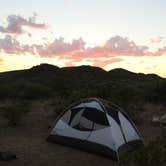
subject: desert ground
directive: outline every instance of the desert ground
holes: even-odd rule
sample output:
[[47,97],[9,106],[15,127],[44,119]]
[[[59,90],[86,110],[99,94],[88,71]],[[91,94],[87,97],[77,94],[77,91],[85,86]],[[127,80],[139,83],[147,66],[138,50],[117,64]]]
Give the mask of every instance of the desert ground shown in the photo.
[[[118,163],[108,158],[99,155],[86,152],[73,148],[57,144],[49,143],[46,140],[50,130],[48,127],[54,122],[55,118],[54,108],[48,106],[48,102],[39,101],[35,101],[32,105],[31,110],[22,120],[22,124],[18,126],[12,127],[8,126],[6,119],[0,115],[0,151],[11,151],[17,155],[18,159],[9,161],[0,161],[0,166],[44,166],[84,166],[82,165],[91,166],[99,166],[103,165],[108,166],[117,166]],[[152,112],[143,112],[141,116],[143,120],[140,124],[137,124],[137,127],[142,135],[143,139],[144,139],[145,143],[152,139],[154,139],[161,134],[161,127],[157,126],[153,126],[150,122],[153,114]]]

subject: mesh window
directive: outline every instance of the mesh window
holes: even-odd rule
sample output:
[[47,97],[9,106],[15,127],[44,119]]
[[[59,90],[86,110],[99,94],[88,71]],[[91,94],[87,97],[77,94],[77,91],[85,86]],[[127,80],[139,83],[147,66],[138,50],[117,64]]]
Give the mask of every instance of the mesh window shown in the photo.
[[[106,116],[105,113],[98,110],[94,108],[85,108],[84,112],[81,118],[82,121],[82,117],[88,121],[91,122],[92,125],[90,127],[90,122],[89,124],[89,128],[93,127],[92,128],[95,130],[103,129],[104,128],[109,126],[109,124]],[[84,126],[88,125],[87,124],[86,121],[83,121],[82,124]]]
[[71,109],[64,114],[61,119],[62,120],[66,123],[72,126],[72,127],[78,124],[80,120],[81,114],[82,116],[83,110],[85,108],[75,108]]
[[89,131],[102,129],[109,126],[109,124],[106,116],[104,112],[101,112],[101,111],[94,108],[91,108],[87,107],[85,108],[74,108],[66,112],[62,118],[62,120],[69,124],[72,127],[78,130],[85,131]]
[[93,122],[85,117],[83,115],[80,120],[79,126],[79,130],[87,131],[91,131],[93,128]]

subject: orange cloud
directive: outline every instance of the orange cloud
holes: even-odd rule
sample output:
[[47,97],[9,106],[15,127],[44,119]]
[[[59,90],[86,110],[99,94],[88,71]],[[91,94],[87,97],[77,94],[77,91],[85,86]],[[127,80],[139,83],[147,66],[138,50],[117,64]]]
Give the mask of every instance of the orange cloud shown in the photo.
[[146,46],[139,46],[134,43],[134,42],[127,39],[119,36],[116,36],[111,38],[105,42],[104,46],[89,47],[87,48],[86,49],[85,44],[86,44],[81,38],[77,40],[74,40],[70,43],[65,42],[63,38],[56,39],[51,43],[44,45],[37,45],[35,46],[37,51],[41,57],[51,57],[60,56],[64,58],[70,58],[72,59],[78,57],[78,56],[84,58],[96,58],[107,57],[111,57],[119,55],[126,56],[141,56],[145,55],[148,51],[148,47]]
[[121,58],[114,58],[108,59],[106,58],[102,59],[104,58],[94,59],[89,58],[85,59],[81,58],[74,59],[75,58],[71,59],[67,62],[66,61],[65,66],[75,66],[76,63],[81,62],[84,60],[88,63],[95,65],[93,66],[98,66],[103,67],[109,64],[111,64],[122,61],[124,60]]
[[125,38],[118,36],[113,37],[106,41],[104,45],[103,46],[87,47],[86,46],[86,42],[81,39],[82,38],[72,40],[71,42],[67,42],[62,38],[56,39],[52,42],[46,44],[40,45],[36,44],[32,45],[24,45],[20,43],[13,37],[7,34],[4,38],[0,39],[0,51],[12,55],[12,54],[16,54],[20,55],[28,53],[35,56],[36,55],[40,56],[41,58],[45,57],[54,58],[56,57],[60,60],[64,60],[66,66],[71,66],[80,62],[83,60],[92,64],[103,67],[107,65],[107,64],[111,64],[124,60],[118,57],[127,56],[131,56],[135,57],[135,56],[139,57],[144,56],[158,56],[162,55],[166,53],[166,47],[164,47],[157,50],[159,51],[154,52],[150,52],[148,47],[146,46],[141,46],[137,45],[134,41],[132,41],[127,38]]
[[104,60],[93,60],[93,64],[94,66],[98,66],[103,67],[109,64],[111,64],[122,61],[124,60],[120,58],[112,58],[110,59],[106,60],[108,59]]

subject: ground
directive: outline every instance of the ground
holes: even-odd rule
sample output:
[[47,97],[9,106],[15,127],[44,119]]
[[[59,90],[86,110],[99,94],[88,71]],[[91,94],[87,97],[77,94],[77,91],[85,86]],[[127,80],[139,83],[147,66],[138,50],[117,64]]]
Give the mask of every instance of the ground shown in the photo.
[[[51,125],[55,118],[55,115],[53,109],[49,107],[45,107],[43,102],[37,101],[32,106],[32,110],[24,117],[23,122],[20,126],[14,127],[9,127],[6,122],[4,118],[0,116],[0,151],[11,151],[17,155],[18,159],[16,160],[5,162],[0,161],[0,166],[43,166],[84,166],[82,165],[91,166],[99,166],[103,165],[108,166],[116,166],[119,164],[110,159],[102,156],[90,153],[85,152],[80,150],[65,146],[57,144],[47,143],[46,139],[49,133],[50,128],[49,130],[48,126]],[[145,144],[148,140],[153,139],[159,135],[161,131],[161,127],[153,126],[150,123],[150,118],[151,116],[147,113],[143,113],[146,114],[141,116],[145,119],[137,126],[145,141]]]

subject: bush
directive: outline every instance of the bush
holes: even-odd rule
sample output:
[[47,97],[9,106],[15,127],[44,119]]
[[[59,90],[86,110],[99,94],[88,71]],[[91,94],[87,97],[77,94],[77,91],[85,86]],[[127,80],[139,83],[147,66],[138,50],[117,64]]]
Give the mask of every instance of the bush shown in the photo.
[[53,109],[55,117],[56,117],[62,112],[69,106],[71,105],[73,101],[71,99],[60,97],[56,97],[53,101],[52,100],[50,104],[53,108]]
[[141,124],[142,123],[141,114],[144,110],[143,106],[144,104],[145,103],[140,103],[136,102],[138,103],[135,102],[135,103],[127,105],[125,105],[123,106],[124,110],[132,120],[133,122],[137,124]]
[[147,90],[146,88],[145,98],[146,97],[148,101],[155,103],[165,104],[166,98],[166,80],[163,80],[155,82],[153,84],[151,83],[152,84],[147,84],[146,86]]
[[0,99],[2,99],[9,98],[12,90],[12,87],[8,85],[0,85]]
[[123,165],[128,166],[155,166],[159,165],[161,166],[165,166],[166,160],[166,132],[164,131],[161,137],[158,138],[154,141],[150,141],[148,145],[144,147],[142,147],[137,151],[124,157],[125,158],[121,161]]
[[52,89],[49,88],[43,85],[30,83],[26,83],[22,88],[21,87],[19,92],[18,95],[19,98],[31,99],[35,99],[46,98],[51,97],[53,93],[52,94]]
[[0,99],[9,99],[7,98],[14,99],[32,99],[40,99],[52,97],[54,94],[54,93],[53,89],[50,88],[45,85],[39,83],[35,83],[23,81],[17,81],[13,83],[12,83],[9,85],[0,85]]
[[7,102],[4,106],[0,108],[3,116],[8,120],[8,125],[13,126],[19,125],[24,115],[30,110],[27,104],[23,103],[9,102],[8,104]]

